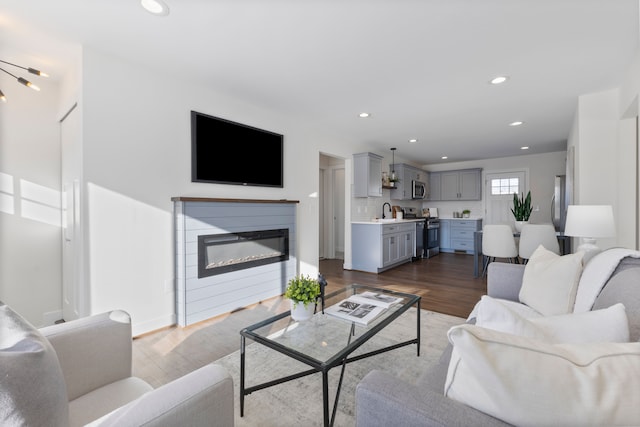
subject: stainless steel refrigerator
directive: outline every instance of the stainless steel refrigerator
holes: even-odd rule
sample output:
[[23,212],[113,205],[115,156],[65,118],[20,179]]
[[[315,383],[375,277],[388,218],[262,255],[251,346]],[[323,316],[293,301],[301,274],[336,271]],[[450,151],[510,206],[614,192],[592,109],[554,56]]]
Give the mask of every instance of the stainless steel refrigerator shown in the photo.
[[564,231],[566,218],[566,214],[570,199],[569,193],[567,190],[567,183],[565,175],[556,175],[554,181],[554,193],[551,204],[551,220],[555,227],[556,231]]

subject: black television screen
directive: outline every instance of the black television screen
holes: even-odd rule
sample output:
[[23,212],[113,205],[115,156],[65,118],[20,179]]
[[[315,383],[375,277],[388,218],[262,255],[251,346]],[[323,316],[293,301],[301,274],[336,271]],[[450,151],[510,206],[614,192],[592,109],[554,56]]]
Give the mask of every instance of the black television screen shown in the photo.
[[279,134],[196,112],[191,110],[192,158],[192,182],[200,182],[255,186],[283,187],[283,136]]

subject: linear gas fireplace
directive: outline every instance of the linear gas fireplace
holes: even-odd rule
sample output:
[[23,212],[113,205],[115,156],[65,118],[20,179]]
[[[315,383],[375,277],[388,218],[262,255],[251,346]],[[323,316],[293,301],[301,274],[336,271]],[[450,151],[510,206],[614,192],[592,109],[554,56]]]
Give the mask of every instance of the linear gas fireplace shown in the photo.
[[177,197],[172,199],[174,204],[176,303],[176,320],[180,326],[187,326],[283,294],[289,280],[297,274],[297,201],[275,200],[210,199]]
[[220,234],[198,235],[198,278],[206,277],[289,260],[289,229],[274,229],[272,230],[265,230]]

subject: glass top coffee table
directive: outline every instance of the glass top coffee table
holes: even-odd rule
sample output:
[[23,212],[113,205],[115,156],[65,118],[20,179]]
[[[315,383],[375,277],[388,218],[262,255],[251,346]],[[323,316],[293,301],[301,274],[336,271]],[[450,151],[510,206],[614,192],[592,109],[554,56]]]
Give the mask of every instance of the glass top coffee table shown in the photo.
[[[292,319],[289,311],[275,316],[241,330],[240,415],[244,416],[244,397],[254,392],[318,372],[322,373],[323,401],[323,417],[325,426],[333,425],[343,376],[346,364],[365,358],[412,344],[417,344],[417,356],[420,356],[420,296],[361,285],[353,284],[325,296],[325,313],[321,312],[320,302],[313,317],[307,321],[297,322]],[[250,387],[245,387],[245,351],[247,338],[294,359],[308,365],[310,369]],[[399,302],[388,307],[366,326],[328,314],[330,307],[355,294],[361,294],[365,292],[371,292],[382,296],[399,298]],[[412,305],[417,308],[416,338],[384,347],[363,354],[351,355],[354,351],[408,310]],[[329,398],[328,375],[329,370],[339,365],[342,369],[331,415],[329,413]]]

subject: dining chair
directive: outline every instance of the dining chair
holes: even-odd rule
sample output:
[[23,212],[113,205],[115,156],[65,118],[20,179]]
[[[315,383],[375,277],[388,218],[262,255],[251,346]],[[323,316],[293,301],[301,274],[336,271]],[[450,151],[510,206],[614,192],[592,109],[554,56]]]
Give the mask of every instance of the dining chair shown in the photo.
[[483,277],[485,276],[488,264],[498,258],[506,258],[512,263],[518,263],[518,251],[512,229],[509,225],[498,224],[486,225],[483,227],[482,240],[482,251],[484,258]]
[[560,255],[560,250],[558,240],[554,226],[550,224],[527,224],[523,226],[520,237],[519,248],[519,255],[525,264],[540,244],[541,245],[548,250]]

